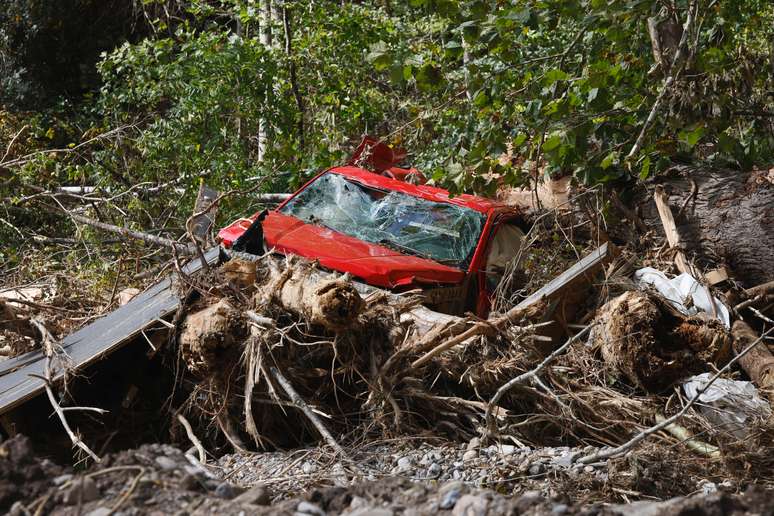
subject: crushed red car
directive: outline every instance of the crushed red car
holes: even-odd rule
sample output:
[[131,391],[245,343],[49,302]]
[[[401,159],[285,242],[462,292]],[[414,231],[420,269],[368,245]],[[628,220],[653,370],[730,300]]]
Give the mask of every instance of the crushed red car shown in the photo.
[[422,289],[427,305],[437,311],[454,314],[470,311],[484,317],[489,311],[491,297],[501,278],[506,265],[520,248],[524,234],[519,225],[521,221],[515,208],[493,200],[465,194],[453,196],[446,190],[426,185],[420,171],[395,166],[406,155],[372,138],[365,138],[346,166],[335,167],[318,174],[274,210],[236,221],[219,232],[219,240],[227,248],[245,238],[246,233],[259,224],[265,248],[284,254],[294,254],[318,261],[321,267],[351,274],[358,281],[397,292]]

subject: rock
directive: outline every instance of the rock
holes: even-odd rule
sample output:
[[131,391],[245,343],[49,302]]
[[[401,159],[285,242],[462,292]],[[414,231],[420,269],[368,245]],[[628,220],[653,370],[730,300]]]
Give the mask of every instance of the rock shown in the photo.
[[542,473],[543,473],[544,469],[545,469],[543,464],[538,462],[534,463],[530,466],[528,471],[530,475],[538,475]]
[[482,496],[472,495],[464,495],[456,503],[452,511],[453,516],[486,516],[489,503],[487,499]]
[[581,452],[565,452],[565,453],[554,459],[553,463],[557,466],[565,468],[570,468],[573,464],[576,458],[581,455]]
[[234,485],[227,482],[222,482],[215,488],[214,492],[215,496],[223,499],[230,500],[241,494],[243,490],[239,487]]
[[67,505],[73,505],[81,503],[87,503],[95,500],[100,497],[100,492],[95,482],[89,477],[82,477],[73,481],[73,485],[65,492],[63,499],[63,503]]
[[168,457],[164,456],[160,456],[155,458],[156,463],[162,470],[166,471],[170,471],[178,469],[178,463],[172,459]]
[[467,445],[467,449],[468,451],[477,449],[480,445],[480,440],[478,437],[474,437],[469,441]]
[[476,459],[478,456],[478,452],[475,450],[467,450],[463,455],[463,462],[467,462]]
[[460,488],[452,488],[445,493],[442,498],[439,504],[439,508],[443,510],[448,510],[454,507],[461,496]]
[[270,505],[271,501],[271,497],[269,492],[265,485],[261,484],[257,484],[235,498],[234,502],[238,504],[266,506]]
[[370,507],[364,507],[346,514],[349,516],[394,516],[394,511],[384,508]]
[[296,513],[303,515],[322,516],[326,516],[326,513],[318,505],[305,501],[301,501],[296,508]]
[[113,513],[112,509],[104,507],[99,507],[85,514],[85,516],[109,516]]
[[565,504],[556,504],[551,510],[551,514],[559,516],[563,515],[567,513],[569,509],[569,506]]
[[512,445],[502,445],[498,448],[500,448],[500,453],[503,455],[511,455],[516,452],[516,447]]
[[180,481],[180,488],[187,491],[197,491],[201,490],[203,486],[201,481],[199,480],[198,476],[188,473],[183,475]]
[[410,470],[411,468],[412,462],[410,457],[406,456],[405,456],[398,459],[397,464],[397,468],[399,472],[406,472]]
[[594,467],[590,465],[584,467],[584,472],[589,473],[595,472],[594,471]]
[[530,490],[523,493],[515,502],[518,514],[526,511],[533,506],[538,504],[544,500],[543,497],[539,491]]
[[428,477],[431,478],[435,478],[439,476],[442,471],[442,470],[441,466],[437,463],[432,463],[428,469]]

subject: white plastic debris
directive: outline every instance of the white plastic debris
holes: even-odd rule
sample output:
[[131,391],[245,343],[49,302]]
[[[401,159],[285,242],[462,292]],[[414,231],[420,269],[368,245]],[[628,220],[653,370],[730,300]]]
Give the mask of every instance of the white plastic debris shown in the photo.
[[634,278],[640,286],[650,285],[656,288],[660,294],[682,313],[686,315],[696,315],[700,310],[709,314],[716,313],[718,318],[726,327],[730,329],[730,319],[729,312],[725,305],[718,299],[710,296],[707,289],[688,273],[684,273],[670,280],[663,272],[648,267],[637,270],[634,274]]
[[[728,432],[739,438],[744,438],[748,431],[748,420],[759,418],[766,419],[771,416],[771,408],[768,402],[760,397],[756,388],[750,381],[738,381],[719,378],[704,392],[700,396],[697,403],[699,410],[706,419],[716,425],[720,431]],[[710,373],[704,373],[690,378],[683,384],[683,391],[690,400],[708,383],[711,377]]]

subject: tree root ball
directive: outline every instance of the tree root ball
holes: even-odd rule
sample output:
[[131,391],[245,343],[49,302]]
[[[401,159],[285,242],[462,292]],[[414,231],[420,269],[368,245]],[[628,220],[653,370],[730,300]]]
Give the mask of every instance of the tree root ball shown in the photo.
[[239,354],[238,346],[248,335],[248,326],[244,316],[225,300],[221,300],[187,316],[181,328],[179,339],[180,350],[189,369],[194,373],[202,377],[207,376],[219,369],[219,365],[223,360],[232,355],[232,351]]
[[592,341],[601,352],[603,359],[613,374],[621,375],[635,386],[649,392],[660,392],[668,388],[676,382],[693,374],[707,370],[707,362],[721,365],[730,359],[731,347],[731,336],[719,321],[705,317],[682,315],[660,297],[639,291],[629,291],[610,301],[600,309],[595,320],[600,324],[594,331]]

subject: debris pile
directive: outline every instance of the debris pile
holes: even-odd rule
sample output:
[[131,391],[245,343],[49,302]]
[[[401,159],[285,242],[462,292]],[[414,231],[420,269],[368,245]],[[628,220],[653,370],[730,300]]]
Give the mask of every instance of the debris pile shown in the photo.
[[[458,481],[514,491],[512,478],[548,477],[594,494],[589,499],[626,501],[628,496],[672,496],[694,488],[699,480],[739,488],[754,482],[774,483],[772,400],[774,357],[767,345],[774,323],[767,315],[770,290],[742,290],[725,278],[725,289],[716,288],[692,265],[673,237],[678,275],[664,274],[674,263],[653,250],[652,241],[619,248],[608,237],[599,218],[585,217],[580,229],[568,237],[563,225],[578,215],[572,212],[535,221],[499,286],[489,318],[434,312],[421,291],[393,292],[366,285],[347,274],[334,273],[298,256],[257,255],[211,250],[194,259],[164,283],[135,296],[119,309],[134,313],[155,303],[126,339],[110,341],[110,352],[120,344],[167,374],[154,395],[134,377],[127,380],[126,393],[110,409],[121,422],[136,398],[155,406],[168,440],[189,451],[174,451],[174,467],[161,457],[130,466],[111,456],[98,467],[134,470],[130,485],[117,491],[95,471],[95,486],[118,500],[139,495],[152,497],[148,484],[152,469],[174,470],[176,486],[197,493],[189,502],[210,498],[235,499],[237,489],[213,472],[231,468],[236,478],[249,479],[222,459],[235,454],[234,463],[247,464],[245,452],[279,453],[313,447],[323,460],[284,463],[265,473],[283,478],[307,475],[316,481],[295,488],[373,480],[385,475],[404,475],[426,481]],[[354,449],[359,445],[411,436],[454,443],[442,452],[432,449],[373,465]],[[6,330],[39,341],[45,323],[21,324],[17,306],[0,300]],[[99,404],[95,393],[92,399],[49,398],[63,421]],[[45,364],[79,342],[72,340],[46,346]],[[17,374],[33,360],[24,354],[10,360],[4,375]],[[49,391],[67,371],[49,371],[36,388]],[[70,440],[89,441],[88,419],[82,417]],[[424,504],[442,509],[446,493]],[[89,365],[99,349],[75,365],[85,370]],[[327,472],[322,481],[314,475],[323,461]],[[59,487],[55,499],[64,504],[67,489]],[[110,436],[93,449],[109,449]],[[218,489],[235,495],[215,495]]]

